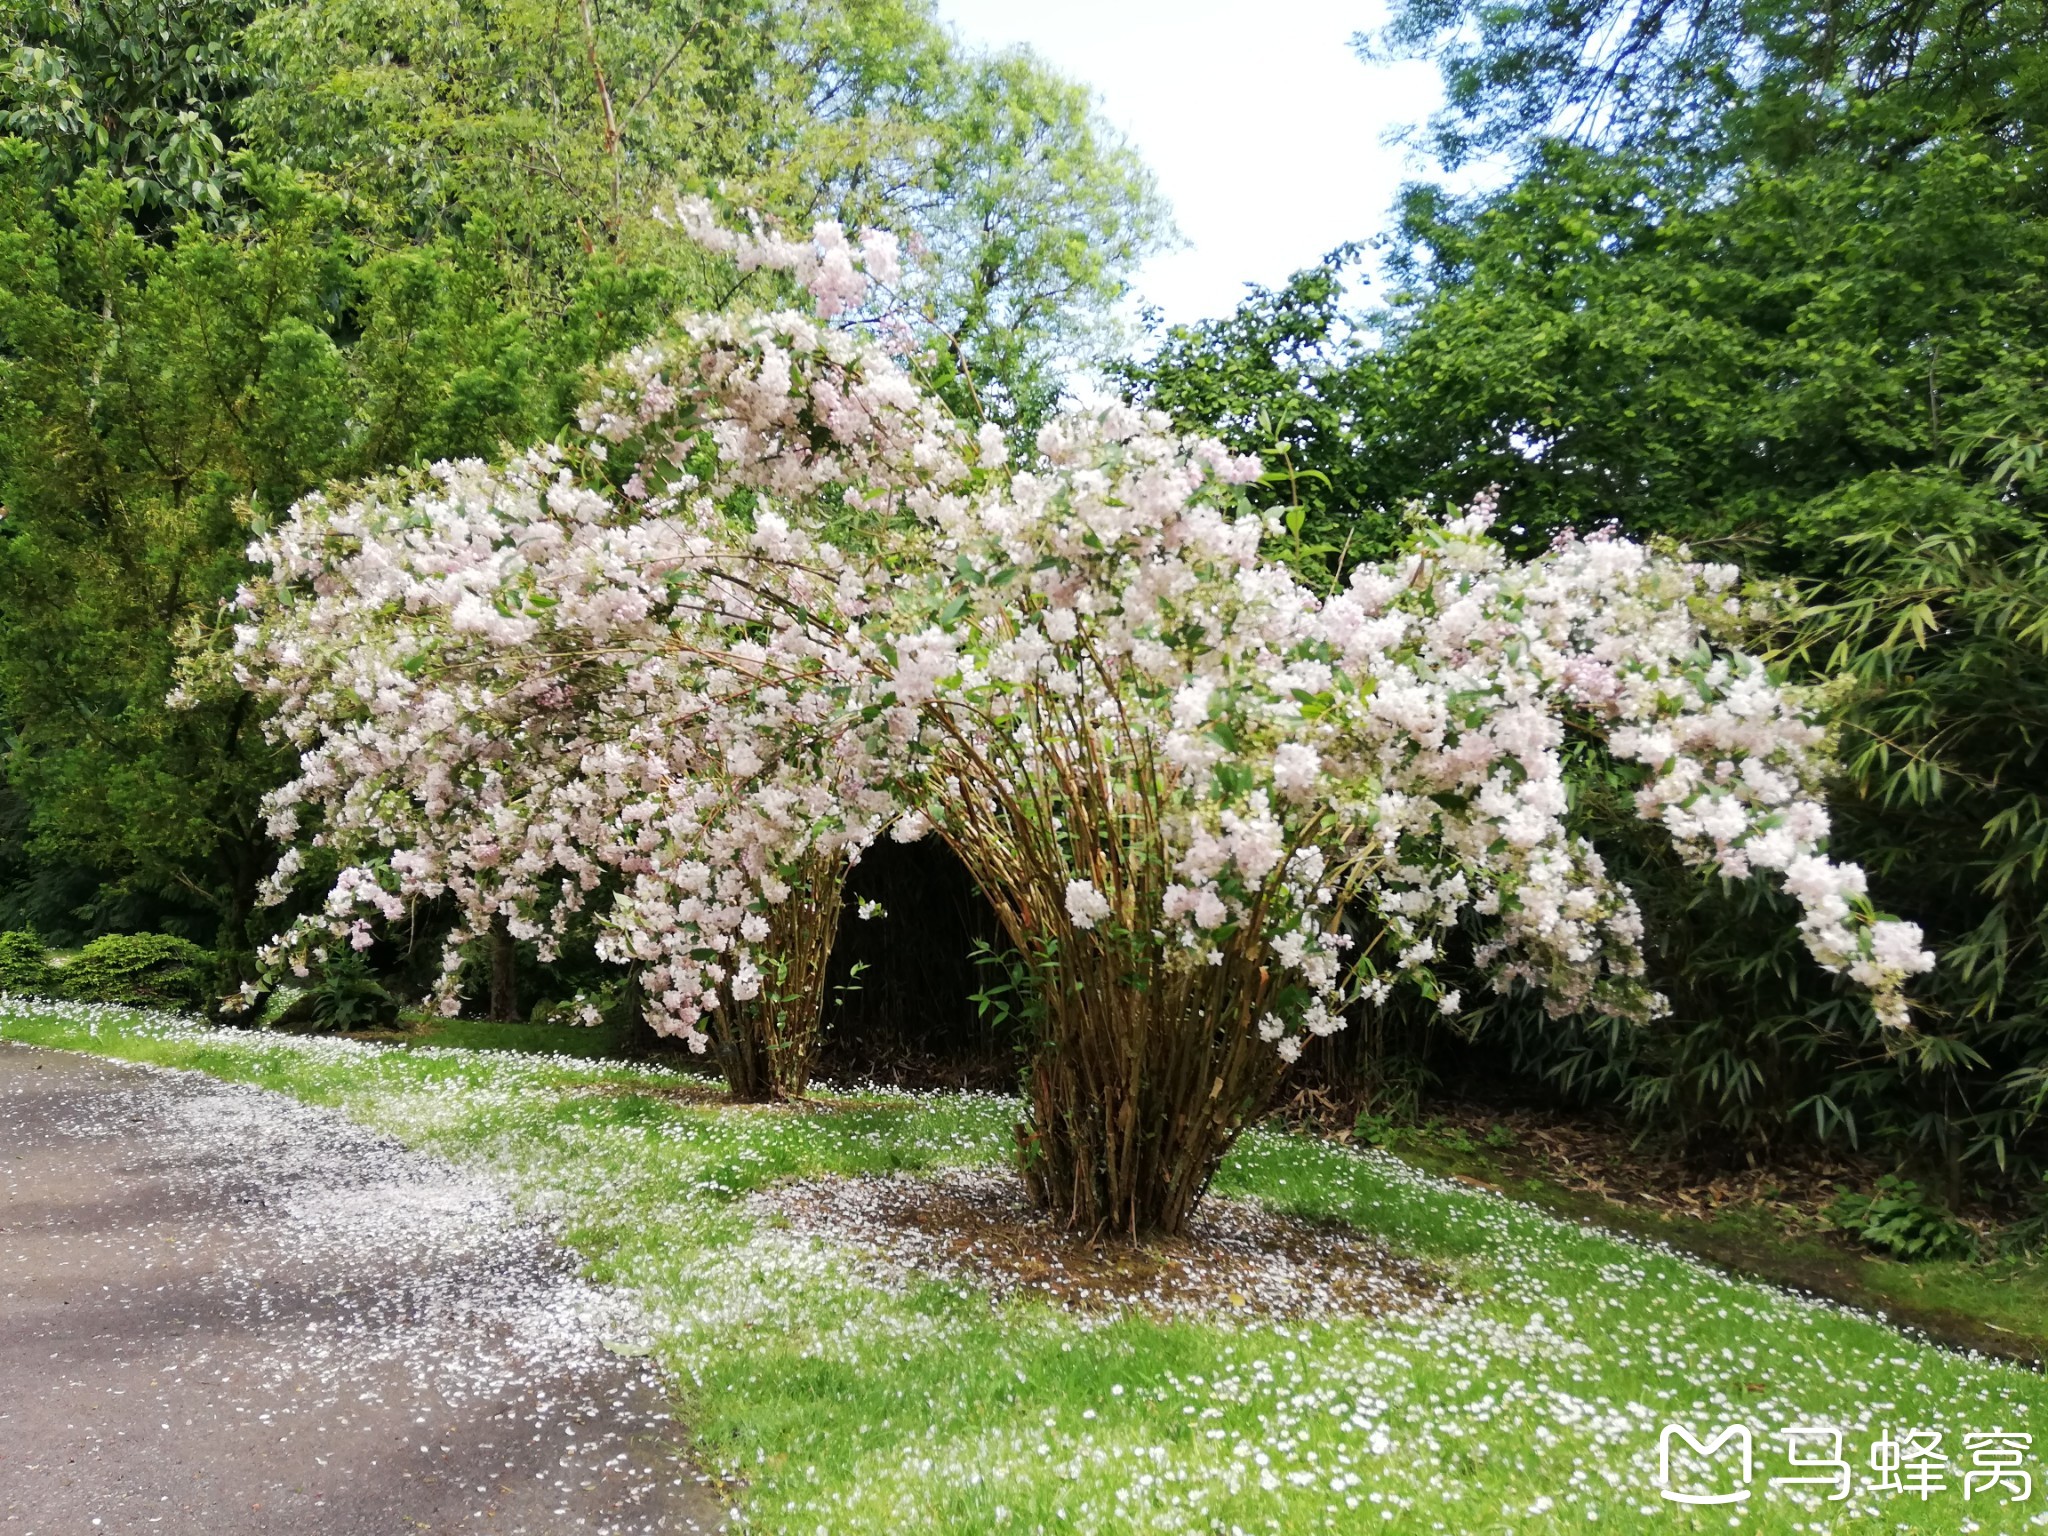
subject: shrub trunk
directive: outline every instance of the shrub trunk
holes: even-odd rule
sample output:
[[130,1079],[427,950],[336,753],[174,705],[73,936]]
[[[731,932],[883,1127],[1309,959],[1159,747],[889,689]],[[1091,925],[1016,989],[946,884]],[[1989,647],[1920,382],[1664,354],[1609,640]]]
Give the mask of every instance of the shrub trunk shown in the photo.
[[[1139,1237],[1180,1235],[1237,1136],[1269,1102],[1287,1064],[1258,1026],[1278,999],[1264,960],[1265,912],[1262,897],[1204,951],[1170,943],[1158,925],[1176,864],[1159,808],[1171,798],[1148,742],[1117,724],[1084,717],[1083,706],[1056,700],[1044,705],[1046,719],[983,742],[959,733],[929,772],[931,820],[985,895],[1016,952],[1016,992],[1032,1046],[1024,1087],[1028,1118],[1014,1129],[1020,1170],[1028,1196],[1074,1230]],[[1084,923],[1071,906],[1077,875],[1107,910]]]
[[1259,1040],[1255,1023],[1265,1009],[1267,985],[1259,969],[1230,954],[1218,965],[1186,964],[1179,955],[1159,957],[1137,970],[1115,944],[1094,943],[1088,934],[1069,934],[1054,955],[1036,963],[1043,1018],[1027,1081],[1029,1121],[1016,1127],[1021,1171],[1030,1197],[1076,1230],[1113,1231],[1132,1237],[1180,1234],[1242,1128],[1267,1104],[1285,1066],[1271,1044]]
[[829,961],[841,914],[847,863],[843,857],[812,859],[785,901],[768,908],[769,935],[756,949],[762,976],[758,994],[749,1000],[727,1000],[710,1017],[709,1028],[716,1056],[735,1099],[754,1103],[800,1098],[807,1090],[823,1025]]
[[521,1017],[518,1006],[517,942],[510,932],[506,918],[501,915],[494,919],[489,934],[488,944],[489,964],[489,1018],[499,1021],[516,1021]]

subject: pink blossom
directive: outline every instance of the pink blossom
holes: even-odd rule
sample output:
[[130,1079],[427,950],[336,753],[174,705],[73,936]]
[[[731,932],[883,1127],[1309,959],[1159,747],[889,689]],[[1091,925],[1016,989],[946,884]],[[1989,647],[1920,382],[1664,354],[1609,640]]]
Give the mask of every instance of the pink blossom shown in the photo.
[[1065,889],[1064,906],[1069,916],[1078,929],[1091,929],[1111,915],[1112,907],[1108,900],[1087,880],[1075,879],[1068,882]]

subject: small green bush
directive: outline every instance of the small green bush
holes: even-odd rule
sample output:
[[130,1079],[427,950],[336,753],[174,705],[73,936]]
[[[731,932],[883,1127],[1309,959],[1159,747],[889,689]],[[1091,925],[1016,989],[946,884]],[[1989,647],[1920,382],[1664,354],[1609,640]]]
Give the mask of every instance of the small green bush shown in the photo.
[[307,998],[307,988],[294,984],[283,984],[266,994],[258,1014],[258,1022],[262,1028],[290,1028],[302,1026],[312,1017],[311,1005]]
[[269,994],[259,1016],[262,1027],[300,1033],[341,1032],[394,1027],[400,1015],[398,1000],[371,971],[360,956],[346,951],[329,958],[309,981],[282,984]]
[[21,996],[56,996],[59,974],[49,963],[45,946],[33,933],[25,932],[0,933],[0,991]]
[[1903,1260],[1964,1259],[1977,1254],[1977,1234],[1944,1209],[1929,1201],[1915,1182],[1887,1174],[1878,1180],[1876,1194],[1845,1193],[1837,1197],[1824,1211],[1831,1223],[1871,1248]]
[[62,996],[76,1001],[114,1003],[150,1007],[196,1007],[204,1004],[213,988],[215,965],[213,955],[186,940],[165,934],[107,935],[88,944],[71,962],[56,971]]
[[389,1027],[398,1022],[399,1004],[358,955],[345,952],[330,959],[304,993],[315,1029],[340,1032]]

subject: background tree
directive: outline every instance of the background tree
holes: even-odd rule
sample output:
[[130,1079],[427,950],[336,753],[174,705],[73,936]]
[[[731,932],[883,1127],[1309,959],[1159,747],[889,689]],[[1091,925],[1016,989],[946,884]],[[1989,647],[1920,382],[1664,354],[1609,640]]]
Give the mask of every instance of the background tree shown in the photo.
[[323,480],[547,440],[572,420],[590,365],[643,339],[677,308],[713,309],[773,280],[708,261],[653,215],[660,200],[712,184],[769,215],[894,225],[928,252],[982,249],[974,285],[924,285],[953,346],[932,360],[942,376],[1021,417],[1050,404],[1053,360],[1096,344],[1127,268],[1164,227],[1150,182],[1077,91],[1030,59],[965,55],[920,4],[842,0],[424,3],[419,0],[85,1],[0,11],[0,112],[13,139],[0,160],[0,729],[0,924],[28,921],[67,942],[110,927],[165,926],[246,957],[251,893],[271,857],[255,804],[281,771],[233,698],[165,711],[179,636],[211,626],[241,581],[250,532]]
[[16,0],[0,25],[0,39],[10,45],[6,73],[0,77],[0,132],[36,145],[42,179],[50,186],[64,186],[89,167],[99,167],[121,187],[130,216],[145,227],[163,228],[190,211],[221,217],[239,183],[230,158],[231,115],[252,81],[238,35],[254,9],[249,0]]
[[1375,459],[1384,442],[1369,431],[1379,399],[1365,361],[1368,337],[1347,304],[1347,287],[1362,254],[1358,246],[1344,246],[1274,290],[1254,286],[1235,313],[1216,321],[1169,329],[1145,359],[1123,359],[1111,369],[1112,378],[1183,422],[1195,423],[1261,455],[1268,468],[1252,498],[1257,505],[1297,513],[1291,557],[1335,577],[1346,562],[1382,558],[1398,548],[1407,530],[1398,509],[1379,508],[1397,471]]
[[936,359],[962,401],[1015,419],[1042,416],[1058,398],[1062,366],[1107,355],[1128,272],[1169,234],[1165,211],[1139,159],[1095,113],[1090,94],[1022,51],[980,57],[959,47],[920,0],[513,0],[491,6],[423,5],[416,0],[308,0],[268,11],[249,29],[260,75],[243,115],[257,149],[350,193],[380,238],[421,240],[484,215],[502,258],[536,291],[558,287],[583,254],[602,250],[627,263],[676,250],[670,230],[650,215],[677,189],[719,188],[728,203],[804,228],[821,216],[894,231],[910,248],[927,320],[952,341]]
[[930,175],[910,178],[901,209],[879,207],[868,222],[909,229],[922,237],[925,319],[949,337],[949,357],[967,388],[950,391],[972,413],[1011,423],[1036,424],[1057,404],[1069,374],[1109,353],[1118,336],[1112,308],[1126,294],[1128,273],[1170,235],[1164,210],[1138,157],[1095,116],[1089,92],[1052,74],[1026,53],[1014,52],[957,67],[942,96],[924,108],[934,126]]
[[1982,5],[1970,0],[1826,0],[1812,6],[1769,0],[1711,0],[1682,6],[1667,0],[1591,0],[1566,7],[1537,3],[1475,4],[1468,0],[1401,0],[1380,30],[1354,39],[1363,56],[1425,58],[1438,65],[1446,87],[1445,106],[1428,126],[1426,140],[1446,166],[1490,153],[1525,162],[1542,144],[1563,141],[1737,165],[1761,153],[1789,162],[1826,143],[1852,143],[1856,135],[1830,116],[1840,105],[1880,98],[1906,101],[1982,128],[1998,123],[2025,137],[2038,132],[2043,79],[2039,41],[2048,23],[2038,0]]
[[0,454],[7,513],[0,550],[0,695],[9,725],[8,780],[27,808],[25,850],[41,863],[101,871],[105,887],[82,926],[115,917],[125,896],[209,925],[200,938],[232,940],[268,861],[253,802],[276,769],[245,706],[174,716],[161,706],[172,684],[173,634],[233,590],[240,572],[241,496],[289,499],[336,461],[345,402],[340,361],[318,324],[336,259],[308,239],[306,205],[279,191],[276,229],[245,241],[219,241],[196,228],[171,248],[149,245],[128,222],[122,183],[93,170],[46,205],[33,152],[15,143],[0,158]]

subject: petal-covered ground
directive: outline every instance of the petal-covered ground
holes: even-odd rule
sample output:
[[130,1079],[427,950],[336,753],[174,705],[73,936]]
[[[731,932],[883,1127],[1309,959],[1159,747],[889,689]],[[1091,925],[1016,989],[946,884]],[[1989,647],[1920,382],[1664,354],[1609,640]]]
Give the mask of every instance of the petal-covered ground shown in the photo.
[[568,1259],[489,1185],[323,1108],[209,1078],[0,1043],[0,1531],[16,1536],[87,1532],[396,1536],[396,1532],[636,1532],[714,1530],[724,1511],[682,1461],[657,1373],[604,1347],[634,1325],[632,1310],[578,1280]]
[[[2048,1527],[2048,1385],[2038,1373],[1928,1345],[1877,1320],[1712,1272],[1674,1252],[1559,1220],[1499,1195],[1426,1177],[1388,1155],[1262,1132],[1246,1139],[1219,1176],[1218,1191],[1313,1221],[1344,1221],[1444,1278],[1445,1300],[1357,1316],[1319,1309],[1308,1319],[1076,1311],[1024,1293],[1000,1300],[969,1276],[924,1277],[909,1247],[890,1264],[782,1219],[758,1194],[782,1182],[999,1167],[1019,1105],[1001,1096],[853,1094],[790,1110],[712,1104],[677,1074],[617,1062],[214,1032],[115,1010],[18,1006],[0,1011],[5,1036],[135,1057],[278,1088],[483,1172],[553,1221],[596,1279],[635,1301],[693,1432],[695,1453],[733,1487],[748,1530],[803,1533],[1212,1532],[1222,1533],[1675,1531],[2020,1533]],[[1736,1429],[1709,1464],[1693,1465],[1675,1440],[1671,1481],[1660,1483],[1660,1443],[1673,1425],[1705,1442]],[[1735,1504],[1675,1504],[1669,1493],[1746,1494]]]

